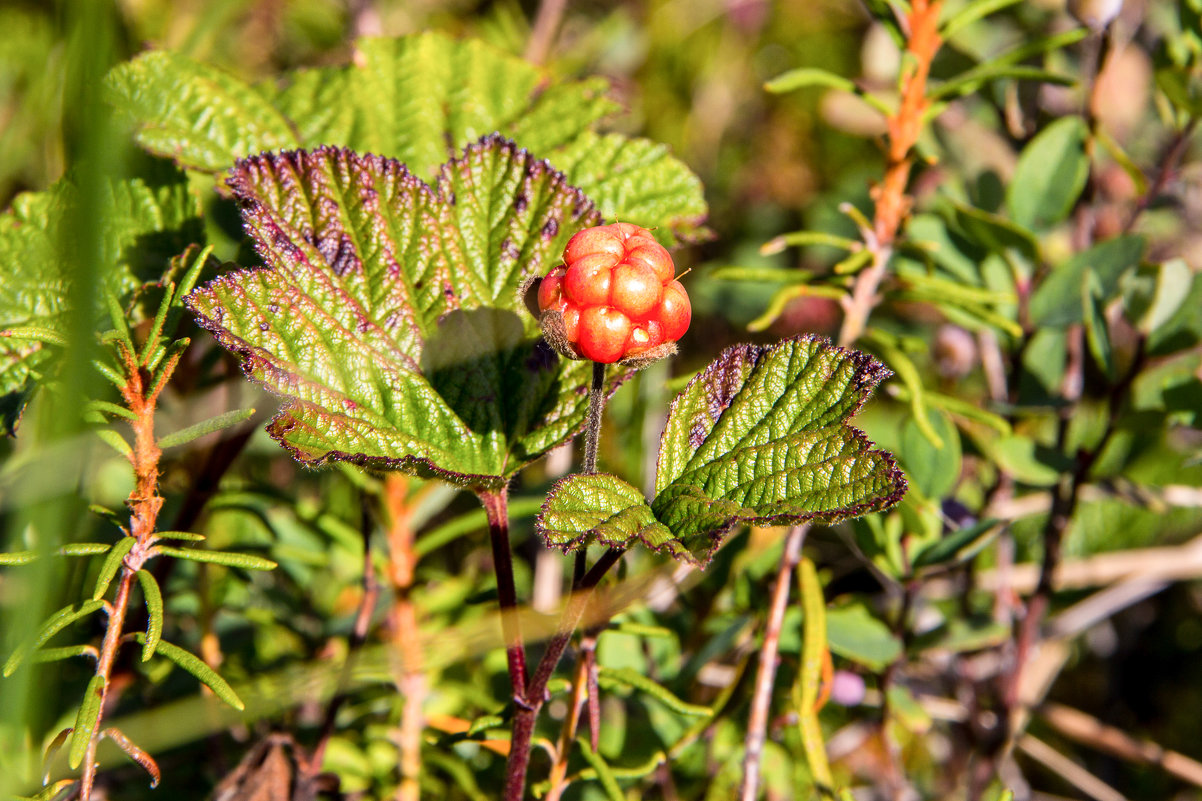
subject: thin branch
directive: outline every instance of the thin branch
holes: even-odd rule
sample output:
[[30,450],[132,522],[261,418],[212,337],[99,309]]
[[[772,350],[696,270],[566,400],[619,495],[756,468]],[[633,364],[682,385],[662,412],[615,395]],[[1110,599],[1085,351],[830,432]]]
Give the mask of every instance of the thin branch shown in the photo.
[[777,664],[779,640],[789,596],[793,573],[799,561],[807,526],[793,526],[786,536],[781,564],[777,574],[765,627],[763,644],[760,651],[749,722],[745,738],[745,751],[743,765],[743,779],[740,795],[741,801],[753,801],[758,795],[760,767]]
[[931,64],[942,43],[937,27],[943,0],[914,0],[910,12],[902,19],[908,32],[906,49],[912,68],[902,77],[901,102],[896,113],[886,119],[888,138],[885,173],[882,181],[872,192],[875,208],[872,230],[862,231],[866,247],[872,256],[869,266],[858,274],[850,298],[843,303],[845,313],[838,339],[840,345],[847,346],[855,342],[863,332],[872,309],[879,301],[878,290],[892,255],[894,242],[904,220],[909,213],[912,201],[907,192],[913,159],[912,151],[923,128],[923,119],[929,106],[926,89]]
[[530,35],[524,55],[526,60],[536,64],[541,64],[546,61],[549,54],[566,6],[566,0],[542,0]]

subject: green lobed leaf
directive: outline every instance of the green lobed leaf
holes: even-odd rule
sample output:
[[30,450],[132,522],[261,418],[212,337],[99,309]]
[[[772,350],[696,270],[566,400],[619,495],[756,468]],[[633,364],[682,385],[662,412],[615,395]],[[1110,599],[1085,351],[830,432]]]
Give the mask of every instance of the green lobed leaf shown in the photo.
[[699,224],[707,209],[696,177],[660,145],[615,134],[598,136],[588,128],[620,107],[605,94],[609,86],[604,79],[551,82],[540,68],[475,40],[460,41],[436,32],[402,37],[360,39],[351,65],[287,72],[279,80],[251,86],[231,74],[168,52],[150,52],[114,69],[106,81],[111,102],[131,117],[142,146],[187,168],[217,173],[240,159],[266,151],[334,145],[397,159],[419,178],[430,179],[442,163],[482,136],[497,133],[548,159],[594,199],[604,214],[652,228],[666,241],[705,235]]
[[[245,705],[226,681],[203,661],[184,649],[165,641],[159,640],[155,653],[168,659],[194,676],[212,690],[217,697],[239,711],[245,710]],[[145,644],[146,636],[139,631],[135,636],[139,643]]]
[[105,676],[95,674],[90,680],[85,691],[84,696],[77,714],[75,725],[70,738],[68,750],[68,764],[72,770],[77,769],[81,763],[98,727],[105,693]]
[[1066,217],[1084,188],[1089,171],[1089,160],[1084,149],[1089,133],[1085,122],[1079,116],[1067,116],[1048,125],[1025,147],[1018,160],[1006,194],[1006,204],[1015,222],[1028,229],[1044,229],[1056,224]]
[[501,486],[522,467],[571,437],[583,423],[591,371],[585,362],[561,360],[543,343],[537,321],[524,305],[520,290],[535,276],[545,273],[575,231],[600,220],[588,199],[548,165],[499,137],[487,137],[444,167],[436,187],[426,186],[395,161],[329,148],[258,157],[240,162],[230,182],[268,268],[229,274],[192,293],[185,302],[223,345],[241,356],[246,374],[288,400],[267,431],[298,459],[311,465],[333,460],[395,468],[482,488]]
[[799,337],[768,347],[745,345],[729,348],[691,381],[673,403],[661,442],[654,499],[649,505],[634,488],[610,476],[571,476],[555,484],[535,526],[547,544],[567,550],[594,540],[621,547],[638,540],[654,549],[704,566],[727,531],[740,523],[779,525],[813,520],[829,523],[893,506],[905,492],[905,480],[891,455],[873,449],[863,433],[846,424],[878,382],[890,373],[866,354],[834,347],[816,337]]
[[1102,242],[1073,256],[1055,268],[1038,284],[1030,299],[1029,313],[1032,323],[1039,326],[1063,327],[1083,321],[1083,293],[1087,273],[1092,273],[1097,279],[1096,287],[1100,298],[1106,302],[1114,296],[1124,273],[1138,266],[1144,252],[1145,242],[1141,236],[1127,235]]
[[183,549],[170,546],[158,545],[154,550],[157,554],[176,557],[192,561],[201,562],[252,570],[273,570],[279,565],[275,562],[265,558],[243,553],[194,549]]
[[85,617],[102,608],[104,603],[98,600],[90,600],[79,605],[69,604],[49,617],[34,637],[19,645],[5,662],[2,673],[4,677],[10,676],[30,653],[38,649],[60,631],[72,623]]
[[147,629],[145,635],[141,661],[146,662],[153,656],[161,638],[164,608],[162,594],[157,581],[148,570],[138,570],[137,575],[142,591],[147,611]]

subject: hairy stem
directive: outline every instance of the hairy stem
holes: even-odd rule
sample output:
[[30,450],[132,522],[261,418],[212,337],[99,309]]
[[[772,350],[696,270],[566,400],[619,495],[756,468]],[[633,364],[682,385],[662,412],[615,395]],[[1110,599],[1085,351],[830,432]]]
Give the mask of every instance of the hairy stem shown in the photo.
[[779,639],[788,602],[793,573],[799,561],[807,527],[800,525],[791,528],[786,537],[782,559],[776,578],[766,623],[763,644],[760,651],[749,720],[745,740],[745,751],[743,765],[743,779],[740,795],[741,801],[754,801],[758,793],[761,761],[777,665]]
[[597,470],[599,444],[606,398],[604,389],[606,367],[604,363],[594,362],[589,397],[589,405],[586,421],[586,427],[585,450],[583,464],[583,473],[588,474],[595,474]]
[[103,683],[100,689],[100,712],[97,717],[97,725],[85,752],[80,781],[80,791],[79,798],[83,801],[88,801],[93,787],[97,768],[96,752],[101,736],[100,722],[103,718],[104,709],[107,699],[112,669],[122,638],[130,592],[136,571],[123,567],[121,571],[116,597],[108,609],[109,615],[95,675],[103,677]]
[[101,737],[103,716],[109,690],[112,670],[122,640],[132,584],[153,543],[158,516],[164,501],[157,493],[161,452],[154,435],[154,418],[158,396],[178,361],[178,355],[164,367],[162,380],[154,387],[147,387],[137,357],[123,347],[121,351],[121,361],[127,380],[122,392],[125,405],[135,416],[130,423],[135,438],[129,458],[135,477],[135,485],[126,501],[130,514],[129,535],[137,539],[122,565],[114,601],[107,606],[108,618],[95,675],[102,677],[101,696],[95,730],[87,746],[82,766],[79,799],[89,801],[97,770],[96,751]]

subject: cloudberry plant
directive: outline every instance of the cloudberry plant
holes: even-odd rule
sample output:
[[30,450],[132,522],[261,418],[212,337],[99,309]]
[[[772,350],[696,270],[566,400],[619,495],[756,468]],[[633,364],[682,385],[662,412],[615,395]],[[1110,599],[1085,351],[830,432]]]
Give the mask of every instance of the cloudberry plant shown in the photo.
[[616,223],[582,230],[570,239],[563,253],[563,264],[550,271],[539,287],[538,300],[549,341],[565,356],[608,364],[632,358],[656,358],[664,355],[687,330],[691,317],[691,306],[685,289],[675,278],[675,268],[669,252],[644,228],[628,223]]

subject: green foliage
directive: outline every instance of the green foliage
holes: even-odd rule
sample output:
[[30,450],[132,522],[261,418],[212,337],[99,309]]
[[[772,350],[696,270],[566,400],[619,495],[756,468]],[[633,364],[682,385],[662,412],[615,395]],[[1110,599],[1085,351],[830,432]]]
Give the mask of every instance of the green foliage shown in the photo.
[[663,435],[657,465],[655,497],[648,504],[633,487],[612,476],[591,475],[573,476],[556,483],[538,520],[538,530],[549,545],[570,551],[596,541],[613,546],[626,546],[634,540],[687,561],[705,565],[730,529],[740,523],[779,525],[815,520],[829,523],[890,507],[898,501],[907,487],[891,456],[873,449],[862,433],[845,424],[889,371],[863,354],[836,349],[815,338],[800,338],[766,348],[743,346],[728,349],[693,379],[672,404]]
[[[327,149],[243,161],[232,185],[247,208],[248,223],[270,267],[229,275],[195,292],[188,301],[202,323],[244,358],[248,374],[291,401],[269,426],[270,433],[300,459],[313,464],[334,460],[398,468],[482,488],[500,488],[519,470],[571,436],[583,422],[589,367],[557,359],[540,341],[537,322],[525,309],[519,290],[557,258],[572,233],[599,219],[588,200],[543,162],[503,140],[490,137],[445,166],[436,189],[423,184],[396,162]],[[286,189],[304,187],[306,202]]]
[[395,159],[421,180],[432,179],[442,164],[485,135],[499,134],[546,158],[596,202],[603,215],[663,229],[665,239],[698,237],[706,209],[696,177],[661,146],[612,134],[602,137],[588,131],[592,124],[617,110],[600,79],[546,85],[536,68],[475,41],[458,42],[436,33],[397,38],[359,39],[353,65],[287,73],[281,81],[252,86],[230,74],[170,52],[152,52],[116,69],[107,81],[112,103],[132,119],[140,145],[189,169],[220,173],[239,159],[267,151],[333,145]]

